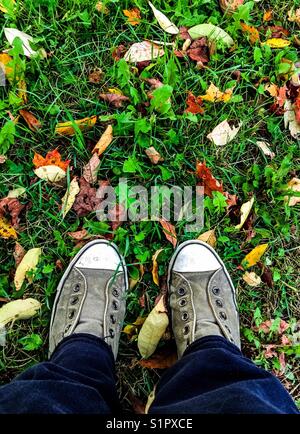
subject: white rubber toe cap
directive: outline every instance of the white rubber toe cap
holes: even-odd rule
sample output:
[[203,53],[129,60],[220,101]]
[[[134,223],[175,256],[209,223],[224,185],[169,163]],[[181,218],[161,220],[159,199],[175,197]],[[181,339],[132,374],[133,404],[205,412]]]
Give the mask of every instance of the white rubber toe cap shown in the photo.
[[78,260],[75,264],[76,268],[94,269],[113,270],[117,270],[121,265],[121,259],[118,253],[114,247],[108,243],[97,243],[89,246],[82,254]]
[[209,247],[199,243],[193,243],[184,245],[180,250],[175,258],[172,269],[176,272],[198,272],[213,271],[218,269],[223,265],[219,261],[217,255],[212,252]]

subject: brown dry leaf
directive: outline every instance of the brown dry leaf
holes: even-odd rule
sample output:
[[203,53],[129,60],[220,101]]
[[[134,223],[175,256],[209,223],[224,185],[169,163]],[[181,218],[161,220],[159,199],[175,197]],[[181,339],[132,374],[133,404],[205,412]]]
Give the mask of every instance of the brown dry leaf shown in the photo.
[[222,184],[212,175],[211,170],[207,167],[205,162],[201,163],[202,162],[197,162],[196,169],[196,176],[201,180],[201,184],[204,188],[204,194],[210,197],[212,197],[212,192],[214,191],[218,191],[224,194],[224,192]]
[[285,128],[289,128],[290,133],[293,138],[298,139],[300,136],[300,125],[297,121],[296,119],[296,115],[292,104],[290,100],[286,99],[284,106],[284,120]]
[[156,44],[152,43],[149,41],[145,41],[133,44],[125,54],[124,57],[125,60],[132,63],[141,62],[150,60],[155,59],[164,55],[164,49]]
[[128,17],[128,23],[134,26],[138,25],[140,22],[141,17],[141,13],[139,9],[136,7],[133,8],[129,10],[123,10],[124,15],[127,17]]
[[241,207],[240,213],[241,213],[240,219],[240,223],[234,227],[239,230],[244,226],[244,225],[252,209],[254,202],[254,195],[248,202],[244,203]]
[[17,234],[16,231],[6,219],[2,217],[0,217],[0,238],[8,239],[11,238],[15,239],[17,238]]
[[79,193],[80,189],[77,181],[77,177],[74,177],[70,184],[70,185],[62,199],[62,216],[63,220],[64,218],[68,212],[69,212],[73,205],[77,194]]
[[142,400],[135,395],[131,392],[130,391],[127,393],[127,397],[131,403],[134,415],[135,414],[145,414],[145,405]]
[[154,6],[149,0],[148,3],[150,6],[161,28],[168,33],[173,35],[177,35],[179,33],[179,29],[160,11],[154,7]]
[[245,282],[250,286],[252,287],[256,287],[260,285],[261,283],[261,279],[260,277],[255,274],[257,273],[252,272],[248,272],[246,271],[242,277]]
[[94,153],[88,163],[84,166],[83,171],[83,177],[88,183],[93,184],[97,181],[97,177],[98,169],[100,165],[100,161],[99,157],[97,153]]
[[270,146],[270,144],[264,141],[257,141],[256,143],[258,147],[262,150],[263,154],[270,157],[272,160],[275,156],[275,153],[271,151]]
[[98,155],[99,156],[103,154],[112,141],[113,139],[113,129],[112,125],[108,125],[106,129],[97,143],[94,148],[92,152],[95,153],[95,151]]
[[263,17],[263,21],[266,22],[272,21],[273,17],[273,10],[267,10],[269,11],[265,11]]
[[5,218],[7,214],[9,214],[11,218],[11,224],[14,228],[18,228],[20,219],[19,216],[25,205],[22,205],[17,198],[9,198],[7,197],[0,200],[0,218]]
[[231,99],[233,92],[233,88],[228,89],[224,92],[220,91],[218,87],[216,87],[212,82],[207,90],[205,95],[200,96],[201,99],[205,101],[212,102],[227,102]]
[[76,197],[73,207],[74,210],[79,217],[85,216],[94,211],[99,207],[101,200],[96,197],[96,189],[90,186],[90,185],[82,176],[79,181],[80,186],[80,190]]
[[45,158],[41,155],[37,153],[36,152],[33,159],[33,163],[36,168],[39,168],[45,166],[57,166],[61,168],[62,170],[66,172],[70,162],[70,160],[62,161],[61,156],[61,155],[56,148],[55,150],[48,152]]
[[90,235],[89,235],[87,230],[85,229],[83,229],[78,231],[72,232],[68,232],[68,234],[73,240],[77,241],[81,241],[87,239],[88,239],[92,236]]
[[165,296],[162,296],[160,300],[153,309],[148,316],[145,321],[142,327],[138,336],[138,346],[140,353],[143,358],[149,358],[155,351],[160,340],[164,334],[169,324],[169,320],[165,306]]
[[16,267],[18,267],[18,266],[22,260],[25,255],[25,250],[21,245],[20,243],[16,242],[14,250],[13,255],[15,262]]
[[267,249],[268,248],[268,244],[262,244],[257,246],[250,252],[250,253],[246,255],[242,262],[242,267],[246,269],[253,266],[254,265],[259,261]]
[[237,8],[243,4],[244,0],[219,0],[219,3],[221,8],[223,12],[229,15],[229,14],[233,14],[237,9]]
[[202,98],[194,96],[192,92],[189,92],[186,100],[187,108],[185,109],[185,113],[202,114],[204,113],[204,110],[202,106],[203,104]]
[[186,54],[189,58],[197,62],[201,62],[204,65],[209,62],[209,57],[210,51],[207,39],[208,38],[204,37],[196,40],[192,42],[188,49],[187,48]]
[[174,248],[176,247],[177,243],[177,237],[175,228],[171,223],[164,220],[165,219],[160,219],[159,221],[163,228],[163,230],[167,240],[172,244]]
[[139,361],[139,364],[143,367],[149,369],[165,369],[169,368],[175,364],[178,359],[176,350],[169,348],[163,348],[150,358],[146,360],[143,359]]
[[251,26],[241,22],[240,24],[243,32],[248,34],[249,38],[251,44],[255,44],[258,41],[260,41],[260,38],[258,30],[253,26]]
[[296,22],[299,26],[300,24],[300,8],[299,8],[295,10],[292,7],[292,9],[288,11],[288,21],[292,22]]
[[118,61],[123,58],[127,50],[126,46],[121,44],[121,45],[118,46],[114,48],[112,52],[112,56],[115,61]]
[[88,80],[89,82],[94,84],[98,84],[102,81],[104,74],[101,68],[95,68],[94,70],[89,73]]
[[288,202],[288,206],[292,207],[299,203],[300,203],[300,179],[295,177],[288,182],[287,187],[288,185],[288,190],[299,193],[299,196],[287,196],[285,197],[285,201]]
[[267,45],[272,48],[283,48],[288,47],[291,43],[291,42],[285,39],[279,38],[273,38],[269,39],[261,45]]
[[198,240],[202,241],[208,244],[212,247],[214,248],[216,246],[217,240],[215,234],[215,230],[213,229],[208,231],[207,231],[199,236],[197,239]]
[[152,273],[153,281],[158,287],[159,285],[158,266],[157,259],[159,255],[164,249],[165,248],[160,248],[162,249],[157,250],[152,257]]
[[235,138],[239,131],[242,125],[242,123],[239,124],[238,127],[233,127],[231,128],[227,120],[225,120],[215,127],[211,133],[207,135],[207,138],[211,141],[217,146],[224,146],[230,142]]
[[145,150],[146,155],[147,155],[152,163],[155,164],[155,165],[164,160],[156,149],[153,146],[146,149]]
[[102,94],[102,93],[99,95],[100,99],[101,99],[107,102],[112,106],[116,108],[118,108],[123,107],[123,103],[125,102],[129,102],[130,100],[129,98],[123,95],[112,93]]
[[109,15],[109,9],[105,6],[104,2],[100,1],[99,0],[95,6],[95,8],[97,11],[107,15],[108,13]]
[[83,119],[71,121],[60,123],[58,123],[55,129],[55,134],[70,136],[75,135],[76,131],[74,125],[74,124],[82,131],[89,129],[90,129],[95,126],[95,125],[97,121],[97,115],[89,117]]
[[36,131],[42,127],[42,125],[38,119],[30,112],[26,110],[22,109],[18,111],[24,119],[30,129],[31,130],[35,132]]

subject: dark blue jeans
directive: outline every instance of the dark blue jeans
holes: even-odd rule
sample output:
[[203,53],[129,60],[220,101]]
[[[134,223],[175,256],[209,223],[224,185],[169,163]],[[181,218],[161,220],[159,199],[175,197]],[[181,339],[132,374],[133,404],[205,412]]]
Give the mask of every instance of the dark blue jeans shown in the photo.
[[[291,397],[276,378],[270,373],[257,367],[249,360],[242,355],[238,348],[221,337],[211,336],[199,340],[192,344],[181,359],[163,375],[157,388],[155,400],[150,409],[150,414],[182,414],[209,413],[213,414],[262,413],[299,413]],[[114,360],[110,348],[100,339],[87,334],[77,334],[65,339],[56,350],[50,361],[37,364],[15,378],[10,384],[0,387],[0,413],[69,413],[112,414],[121,412],[115,383]]]

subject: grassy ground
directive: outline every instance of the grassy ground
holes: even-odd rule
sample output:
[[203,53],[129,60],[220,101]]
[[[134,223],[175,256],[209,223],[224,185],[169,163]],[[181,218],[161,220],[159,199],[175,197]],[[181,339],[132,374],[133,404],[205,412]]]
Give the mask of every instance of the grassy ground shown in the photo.
[[[38,133],[32,133],[22,120],[17,124],[15,141],[7,152],[8,161],[0,167],[0,196],[5,197],[10,189],[22,186],[26,188],[26,196],[20,202],[29,205],[23,213],[18,241],[26,249],[41,246],[44,252],[33,283],[25,285],[17,294],[12,283],[15,267],[13,255],[14,241],[0,240],[0,296],[12,299],[32,296],[44,303],[41,314],[28,322],[17,322],[8,329],[7,344],[0,351],[1,382],[5,383],[28,367],[46,358],[49,320],[55,290],[62,273],[55,265],[59,259],[64,268],[77,251],[67,233],[84,227],[92,234],[107,235],[107,228],[98,222],[94,213],[79,219],[72,210],[63,221],[59,212],[62,191],[35,178],[32,161],[35,151],[43,154],[58,147],[64,158],[70,159],[74,174],[80,176],[91,155],[91,150],[103,132],[106,124],[99,121],[91,131],[68,138],[57,137],[54,132],[56,122],[96,115],[102,116],[115,114],[114,141],[102,157],[98,178],[116,185],[120,176],[126,176],[131,182],[147,185],[195,185],[195,165],[197,160],[206,162],[217,179],[222,180],[226,191],[238,195],[241,204],[255,194],[253,226],[257,234],[249,242],[245,242],[245,231],[231,231],[238,219],[207,199],[205,203],[205,231],[214,228],[218,239],[217,250],[227,265],[238,291],[244,352],[261,366],[275,372],[300,403],[299,339],[297,332],[299,328],[299,206],[287,207],[283,199],[282,188],[300,169],[299,144],[284,127],[283,116],[277,116],[268,109],[274,100],[257,85],[265,77],[281,86],[279,67],[282,57],[297,61],[297,46],[262,52],[262,58],[254,55],[254,48],[237,26],[237,19],[222,15],[217,1],[198,0],[162,1],[157,4],[178,26],[191,26],[209,21],[227,30],[236,42],[235,51],[220,50],[211,57],[208,69],[198,70],[193,61],[177,59],[169,48],[165,56],[154,62],[148,74],[173,87],[171,101],[174,114],[161,114],[149,108],[143,114],[137,109],[145,94],[145,85],[133,68],[124,81],[124,72],[112,58],[112,50],[121,44],[127,45],[147,38],[167,42],[173,39],[159,28],[144,0],[106,2],[110,12],[107,16],[96,11],[91,0],[24,0],[19,2],[15,18],[2,14],[0,18],[2,27],[16,27],[34,36],[38,46],[43,46],[50,56],[45,60],[26,59],[26,78],[29,102],[26,107],[41,120],[43,127]],[[173,250],[156,221],[136,224],[126,223],[115,232],[114,239],[125,256],[128,264],[144,264],[146,271],[141,282],[128,294],[127,325],[150,311],[159,292],[151,276],[152,256],[158,248],[165,248],[159,259],[159,272],[162,280]],[[129,343],[126,334],[122,336],[118,366],[120,393],[126,408],[130,408],[129,391],[145,401],[159,377],[160,371],[148,370],[137,365],[139,358],[135,339]],[[250,287],[242,279],[243,271],[236,269],[246,254],[255,246],[262,243],[270,243],[262,262],[271,270],[274,282],[273,289],[263,283],[257,287]],[[190,117],[183,115],[188,90],[202,96],[211,81],[222,90],[235,84],[234,97],[228,104],[205,104],[205,115]],[[263,1],[255,4],[247,22],[258,27],[263,24],[263,11],[271,8],[274,12],[274,24],[285,26],[293,36],[299,34],[297,25],[287,20],[287,12],[296,2]],[[207,140],[206,135],[223,119],[244,123],[237,138],[223,148],[217,147]],[[119,109],[111,108],[99,98],[99,93],[117,87],[131,98],[131,104]],[[286,321],[290,326],[286,333],[291,343],[282,347],[277,330],[264,333],[257,331],[257,326],[270,319]],[[3,122],[8,119],[7,110],[16,116],[20,106],[8,92],[14,89],[1,88],[1,108]],[[142,24],[134,27],[128,25],[122,11],[138,5],[142,12]],[[147,146],[154,146],[165,159],[160,168],[151,164],[144,151]],[[255,140],[268,140],[276,155],[272,161],[259,150]],[[88,75],[95,68],[101,68],[105,75],[99,85],[89,83]],[[135,126],[144,116],[151,128],[147,133],[137,134]],[[183,224],[176,227],[179,241],[193,238],[196,234],[185,234]],[[266,349],[269,344],[279,345],[277,355],[267,358]],[[135,161],[135,173],[124,172],[124,161]],[[24,349],[24,336],[33,344],[33,350]],[[286,366],[280,370],[280,353],[285,354]],[[145,308],[140,308],[139,299],[144,293],[146,301]],[[237,82],[231,74],[238,69],[242,78]],[[1,49],[8,48],[3,33],[1,33]],[[135,265],[129,265],[129,271],[133,276]],[[252,270],[262,274],[258,266]]]

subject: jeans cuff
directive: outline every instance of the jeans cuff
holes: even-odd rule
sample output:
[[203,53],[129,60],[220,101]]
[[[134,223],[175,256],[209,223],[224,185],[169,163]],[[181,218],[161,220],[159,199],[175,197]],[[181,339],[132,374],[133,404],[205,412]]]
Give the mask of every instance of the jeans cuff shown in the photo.
[[183,355],[183,357],[189,354],[197,351],[203,349],[225,349],[235,354],[242,354],[239,348],[226,339],[225,337],[216,335],[212,335],[210,336],[206,336],[198,339],[188,346]]

